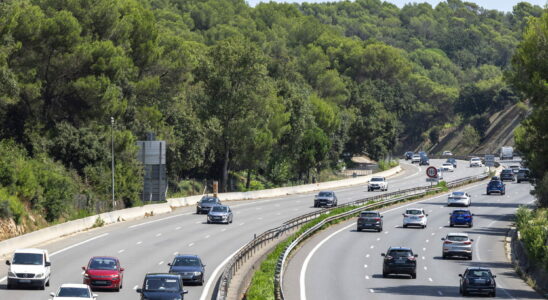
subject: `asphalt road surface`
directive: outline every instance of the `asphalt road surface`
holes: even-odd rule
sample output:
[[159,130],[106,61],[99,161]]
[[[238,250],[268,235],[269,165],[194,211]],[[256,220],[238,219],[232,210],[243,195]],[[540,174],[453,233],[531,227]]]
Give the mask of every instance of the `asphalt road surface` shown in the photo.
[[[177,209],[172,213],[139,220],[119,223],[91,230],[50,242],[44,245],[35,245],[34,247],[47,249],[51,255],[52,267],[51,285],[45,291],[25,289],[6,290],[7,265],[0,264],[0,299],[49,299],[49,292],[55,292],[62,283],[82,283],[82,266],[86,265],[91,256],[114,256],[119,258],[125,270],[123,288],[119,293],[113,292],[97,291],[98,300],[109,299],[139,299],[135,289],[141,286],[145,274],[151,272],[168,272],[167,263],[171,261],[176,253],[199,255],[206,266],[205,281],[204,286],[186,286],[189,292],[184,299],[211,299],[212,292],[224,265],[237,250],[253,238],[254,234],[259,234],[271,228],[278,226],[288,219],[313,211],[313,194],[309,193],[269,199],[227,202],[234,211],[234,221],[231,225],[206,224],[206,215],[196,215],[194,206]],[[389,192],[426,184],[425,168],[402,163],[404,171],[389,180]],[[365,185],[336,189],[340,204],[380,193],[381,192],[368,192]],[[481,173],[483,168],[464,168],[465,162],[459,161],[460,165],[455,173],[446,173],[445,181]],[[441,166],[442,160],[431,159],[432,165]]]
[[[283,282],[286,299],[314,300],[329,299],[403,299],[407,300],[438,299],[453,299],[462,298],[459,294],[459,276],[469,266],[489,267],[497,277],[497,298],[512,299],[544,299],[521,280],[514,271],[505,254],[504,240],[516,209],[521,205],[533,204],[534,199],[529,192],[532,187],[527,183],[506,182],[506,195],[485,195],[487,181],[471,185],[461,189],[472,195],[472,204],[469,209],[475,214],[473,228],[459,227],[449,227],[449,213],[455,208],[446,206],[447,194],[420,201],[383,209],[384,232],[379,233],[371,231],[356,232],[356,219],[333,226],[310,239],[294,256],[287,267]],[[418,256],[417,263],[417,279],[412,279],[408,276],[391,276],[387,278],[382,277],[382,254],[391,246],[399,246],[410,247]],[[473,240],[473,260],[455,259],[442,259],[442,238],[449,232],[466,232]],[[423,208],[429,213],[427,229],[411,228],[402,228],[403,212],[410,207]]]

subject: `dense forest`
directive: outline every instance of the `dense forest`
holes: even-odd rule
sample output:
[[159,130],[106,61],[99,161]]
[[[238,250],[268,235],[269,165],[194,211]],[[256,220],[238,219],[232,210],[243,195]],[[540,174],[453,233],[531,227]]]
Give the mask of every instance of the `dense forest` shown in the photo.
[[[543,8],[521,2],[509,13],[484,9],[472,3],[450,0],[433,7],[428,4],[412,4],[402,8],[377,0],[363,0],[316,4],[262,3],[253,8],[239,0],[8,0],[0,2],[0,207],[0,216],[21,221],[30,209],[52,222],[109,209],[111,144],[112,136],[116,161],[116,197],[122,208],[140,205],[138,196],[142,183],[142,168],[136,158],[136,141],[144,139],[149,131],[167,142],[170,193],[178,193],[192,182],[219,179],[224,190],[269,187],[310,180],[323,170],[337,170],[344,162],[341,158],[356,154],[365,154],[378,160],[426,140],[436,143],[442,129],[466,124],[470,135],[481,137],[489,124],[488,115],[525,98],[504,76],[511,70],[511,59],[530,18],[542,16]],[[229,178],[241,178],[245,184],[229,185]]]

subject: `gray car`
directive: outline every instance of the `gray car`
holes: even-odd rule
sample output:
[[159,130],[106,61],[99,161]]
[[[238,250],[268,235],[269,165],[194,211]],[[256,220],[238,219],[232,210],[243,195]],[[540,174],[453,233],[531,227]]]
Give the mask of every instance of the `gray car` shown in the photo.
[[212,207],[207,216],[207,223],[223,223],[228,224],[233,222],[233,214],[231,210],[228,206],[221,205],[217,205]]
[[321,191],[315,196],[314,201],[314,207],[330,206],[331,207],[337,206],[338,201],[334,191]]
[[361,231],[364,229],[372,229],[377,231],[380,232],[383,230],[383,223],[382,219],[383,217],[379,212],[373,211],[363,211],[358,218],[357,223],[357,231]]
[[221,201],[217,197],[211,196],[203,196],[202,198],[197,204],[196,210],[196,214],[207,213],[208,213],[212,206],[221,205]]
[[466,233],[449,233],[446,237],[442,238],[443,243],[442,248],[442,256],[444,259],[453,256],[465,257],[469,260],[472,260],[472,245],[473,239],[470,239]]

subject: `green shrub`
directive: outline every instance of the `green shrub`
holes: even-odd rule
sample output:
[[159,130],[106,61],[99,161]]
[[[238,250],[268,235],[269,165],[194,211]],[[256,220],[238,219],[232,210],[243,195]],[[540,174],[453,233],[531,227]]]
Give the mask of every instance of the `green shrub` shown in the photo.
[[530,258],[536,262],[544,266],[545,269],[548,270],[548,209],[538,209],[534,211],[524,207],[520,207],[516,214],[516,224],[521,236],[521,239],[525,247]]
[[396,160],[380,160],[378,163],[378,165],[379,169],[383,171],[395,167],[399,165],[399,162]]
[[4,188],[0,188],[0,218],[13,218],[16,223],[20,224],[22,219],[26,214],[26,209],[22,202],[16,197],[10,194],[8,190]]

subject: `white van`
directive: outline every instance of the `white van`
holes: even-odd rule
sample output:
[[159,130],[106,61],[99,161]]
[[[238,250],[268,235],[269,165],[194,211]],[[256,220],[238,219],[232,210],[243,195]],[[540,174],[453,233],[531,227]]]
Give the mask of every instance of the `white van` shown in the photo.
[[39,287],[41,289],[45,289],[45,286],[49,286],[50,279],[51,265],[50,259],[47,250],[39,249],[19,249],[14,252],[11,262],[7,259],[6,264],[9,266],[7,288],[9,289],[16,286],[22,285]]

